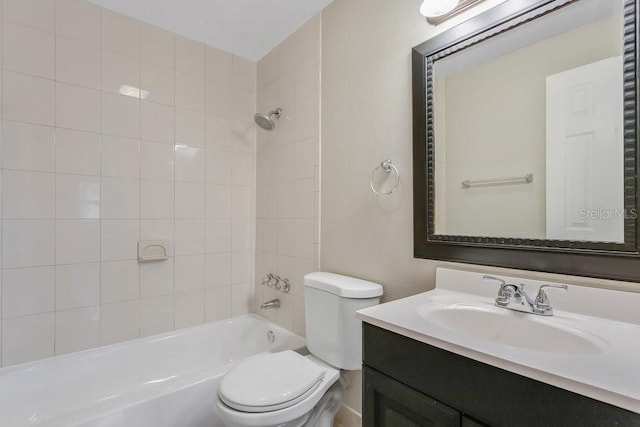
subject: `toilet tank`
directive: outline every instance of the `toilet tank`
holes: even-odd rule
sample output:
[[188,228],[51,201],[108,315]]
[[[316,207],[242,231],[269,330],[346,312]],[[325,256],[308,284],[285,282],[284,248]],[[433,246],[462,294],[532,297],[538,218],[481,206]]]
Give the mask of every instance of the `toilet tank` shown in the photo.
[[304,283],[306,330],[307,346],[310,353],[337,368],[348,370],[361,370],[362,358],[362,334],[361,321],[355,317],[356,311],[379,303],[383,290],[380,284],[351,277],[325,272],[316,272],[305,275]]

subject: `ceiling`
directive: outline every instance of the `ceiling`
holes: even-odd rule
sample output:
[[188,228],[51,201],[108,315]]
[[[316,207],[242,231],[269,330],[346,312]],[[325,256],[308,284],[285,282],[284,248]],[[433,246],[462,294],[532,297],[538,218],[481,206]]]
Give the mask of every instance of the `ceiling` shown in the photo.
[[217,48],[251,60],[259,60],[312,17],[329,4],[333,0],[88,0],[91,2],[134,18],[163,28],[192,39],[200,41]]

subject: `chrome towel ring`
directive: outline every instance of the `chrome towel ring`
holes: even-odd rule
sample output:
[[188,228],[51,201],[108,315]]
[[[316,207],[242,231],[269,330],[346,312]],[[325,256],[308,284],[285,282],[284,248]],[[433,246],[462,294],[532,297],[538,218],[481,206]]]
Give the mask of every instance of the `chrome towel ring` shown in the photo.
[[[398,187],[400,182],[399,172],[396,166],[392,162],[391,160],[387,159],[379,164],[372,172],[370,178],[370,183],[371,189],[376,195],[385,196],[391,195]],[[393,172],[395,175],[395,180],[394,184],[390,190],[386,192],[383,192],[377,189],[374,183],[375,176],[379,171],[382,171],[386,174],[390,174]]]

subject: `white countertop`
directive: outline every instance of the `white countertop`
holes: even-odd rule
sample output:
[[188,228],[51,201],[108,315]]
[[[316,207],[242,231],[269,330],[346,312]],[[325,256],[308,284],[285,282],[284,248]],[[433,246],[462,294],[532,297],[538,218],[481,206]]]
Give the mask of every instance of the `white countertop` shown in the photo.
[[[587,354],[540,351],[511,346],[460,333],[429,321],[419,313],[427,307],[450,307],[471,304],[482,309],[493,310],[499,284],[482,280],[482,274],[439,268],[435,290],[361,310],[356,315],[365,322],[454,353],[635,412],[640,414],[640,293],[605,290],[569,285],[568,294],[548,292],[555,314],[549,317],[521,313],[496,307],[507,323],[510,318],[535,322],[542,326],[562,327],[596,343],[602,351]],[[499,276],[511,283],[525,283],[531,294],[543,282]]]

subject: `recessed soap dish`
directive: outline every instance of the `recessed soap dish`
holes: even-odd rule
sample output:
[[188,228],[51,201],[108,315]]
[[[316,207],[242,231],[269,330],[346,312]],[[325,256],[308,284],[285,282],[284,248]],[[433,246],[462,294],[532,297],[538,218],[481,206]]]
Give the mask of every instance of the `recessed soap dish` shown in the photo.
[[158,261],[165,260],[169,258],[169,246],[170,242],[167,240],[156,240],[152,241],[151,240],[147,241],[138,241],[138,262],[145,262]]

